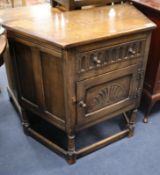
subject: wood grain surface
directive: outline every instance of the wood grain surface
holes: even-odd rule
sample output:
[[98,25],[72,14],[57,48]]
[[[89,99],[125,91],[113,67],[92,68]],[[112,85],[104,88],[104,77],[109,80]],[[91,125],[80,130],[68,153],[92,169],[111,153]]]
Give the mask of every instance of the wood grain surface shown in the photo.
[[0,12],[0,16],[4,21],[4,25],[8,31],[17,31],[27,37],[29,36],[37,39],[41,41],[44,40],[51,43],[63,48],[74,46],[81,45],[85,43],[90,43],[94,41],[98,41],[102,39],[112,38],[117,36],[121,36],[125,34],[135,33],[137,31],[141,31],[155,27],[155,25],[142,14],[131,5],[125,4],[123,5],[107,6],[89,9],[73,11],[69,12],[60,12],[59,10],[52,8],[48,5],[40,5],[29,7],[24,7],[13,9],[5,10]]

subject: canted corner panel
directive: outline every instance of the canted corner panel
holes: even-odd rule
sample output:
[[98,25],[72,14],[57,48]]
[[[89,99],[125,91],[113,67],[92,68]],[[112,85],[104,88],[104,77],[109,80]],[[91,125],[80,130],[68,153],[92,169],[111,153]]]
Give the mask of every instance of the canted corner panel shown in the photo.
[[144,47],[145,39],[140,39],[142,40],[138,40],[129,42],[123,44],[119,44],[111,47],[103,48],[95,50],[77,54],[78,60],[77,73],[84,73],[90,71],[90,70],[99,69],[106,66],[124,61],[130,60],[134,58],[138,58],[143,56],[144,52]]
[[41,52],[41,60],[42,72],[44,92],[45,104],[45,110],[51,115],[55,116],[60,119],[64,121],[65,121],[65,110],[64,99],[64,84],[63,78],[62,59],[50,54],[43,52]]
[[16,59],[18,71],[19,80],[21,91],[21,99],[24,103],[22,104],[27,105],[34,107],[36,111],[42,111],[46,113],[46,117],[51,116],[57,120],[61,121],[61,123],[64,123],[65,119],[64,102],[63,79],[62,66],[61,59],[49,53],[40,51],[40,50],[34,47],[26,45],[23,43],[18,42],[14,42],[14,50],[16,55]]
[[16,63],[18,74],[18,81],[20,85],[21,97],[22,98],[26,99],[31,102],[35,104],[37,104],[36,95],[34,79],[34,71],[32,61],[33,63],[32,52],[32,51],[30,47],[18,42],[14,42],[14,50],[16,57]]

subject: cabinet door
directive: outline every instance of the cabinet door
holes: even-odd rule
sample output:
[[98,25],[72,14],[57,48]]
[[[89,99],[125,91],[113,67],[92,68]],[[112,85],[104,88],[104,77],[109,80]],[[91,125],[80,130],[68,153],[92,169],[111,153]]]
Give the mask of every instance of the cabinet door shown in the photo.
[[78,82],[77,83],[77,101],[78,99],[77,108],[77,125],[90,122],[102,118],[106,119],[108,114],[110,115],[116,111],[117,111],[130,105],[136,105],[136,96],[139,82],[137,77],[138,67],[139,66],[135,65],[129,67],[98,76]]

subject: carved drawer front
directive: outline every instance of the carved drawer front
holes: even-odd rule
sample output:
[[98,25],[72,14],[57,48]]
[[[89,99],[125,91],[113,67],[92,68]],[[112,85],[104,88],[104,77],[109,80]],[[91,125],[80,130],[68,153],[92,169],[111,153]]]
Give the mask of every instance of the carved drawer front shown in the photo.
[[137,65],[134,65],[129,67],[99,76],[82,81],[78,82],[77,83],[77,116],[78,116],[77,120],[78,124],[80,124],[90,122],[95,120],[99,118],[107,118],[106,114],[112,113],[124,107],[126,107],[130,105],[136,104],[136,98],[138,90],[139,74],[137,71],[138,69]]
[[109,47],[102,48],[95,50],[90,51],[81,53],[78,54],[78,62],[77,73],[79,73],[81,74],[86,72],[100,69],[106,66],[112,65],[113,64],[122,62],[130,60],[134,58],[142,57],[143,53],[144,53],[145,39],[139,39],[141,40],[136,40],[124,43],[119,44]]

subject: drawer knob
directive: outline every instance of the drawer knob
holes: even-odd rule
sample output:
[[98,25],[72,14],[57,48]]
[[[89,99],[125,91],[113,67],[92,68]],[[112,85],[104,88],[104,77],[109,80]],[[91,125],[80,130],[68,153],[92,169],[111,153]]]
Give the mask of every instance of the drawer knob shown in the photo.
[[101,60],[97,58],[99,57],[95,56],[93,58],[94,63],[99,64],[101,64]]
[[136,51],[131,48],[129,48],[129,53],[133,55],[137,54],[136,53]]
[[87,105],[83,102],[85,101],[80,101],[79,103],[80,107],[85,108],[86,108]]

